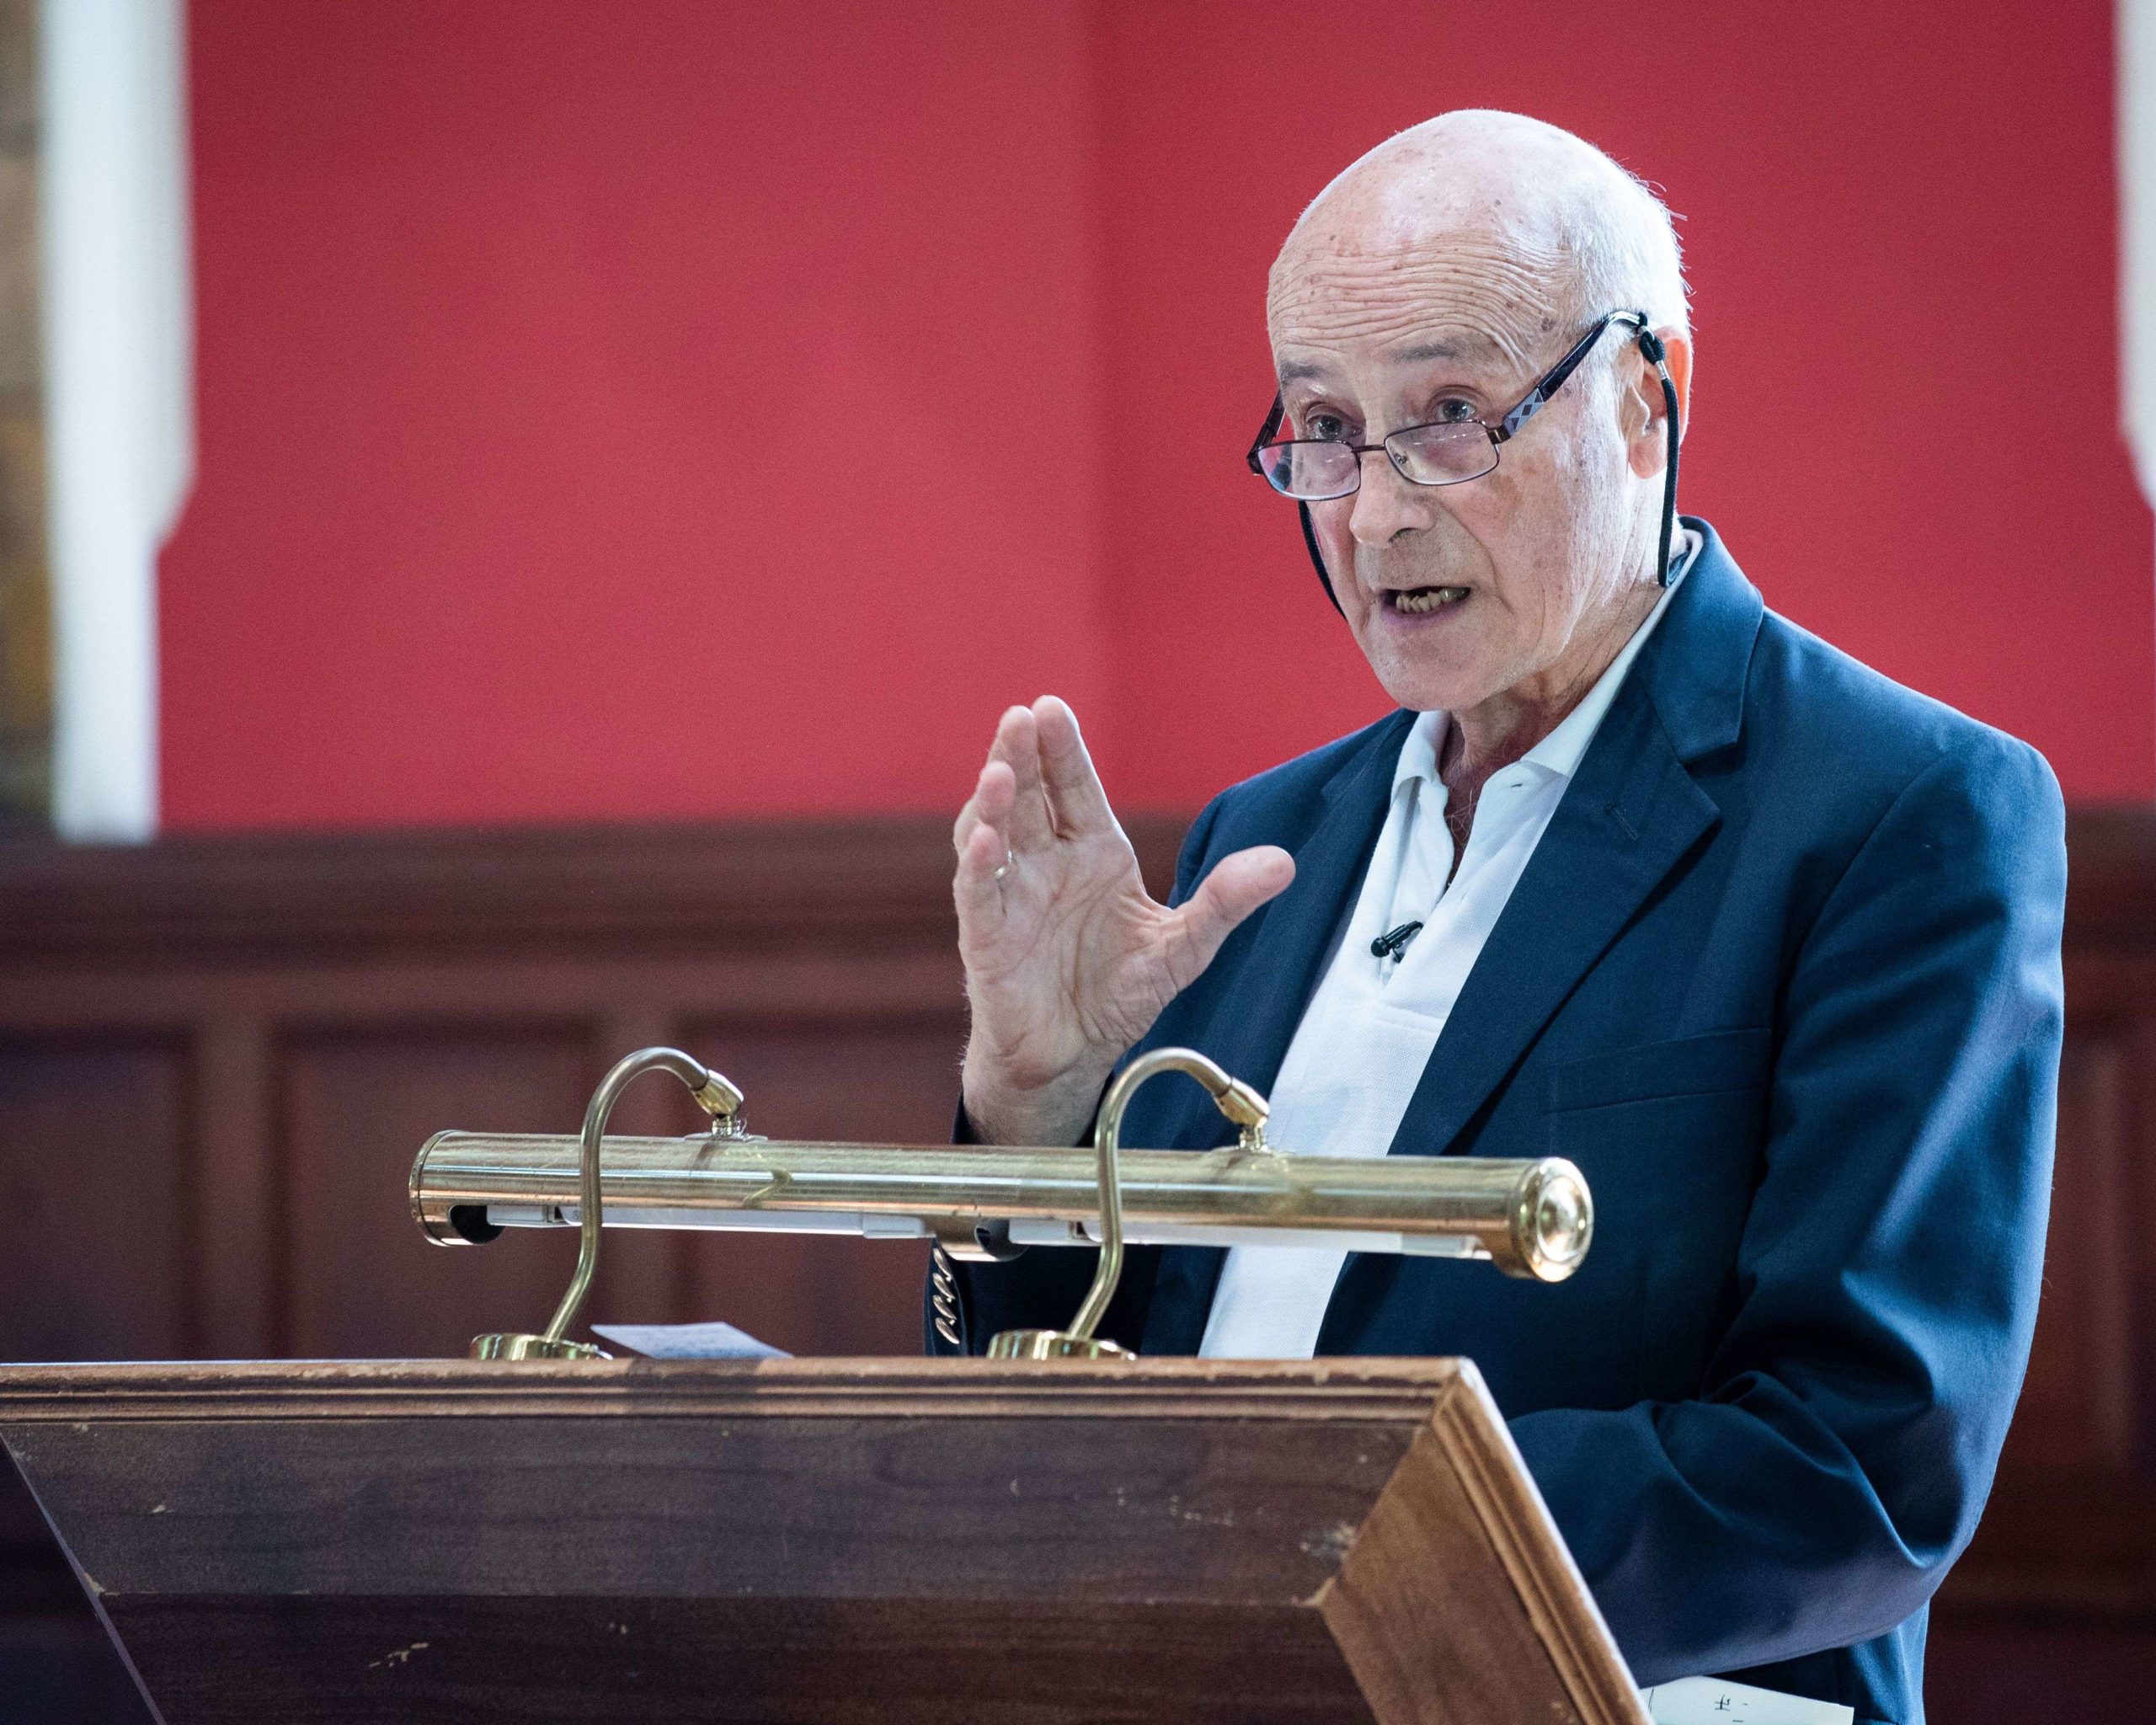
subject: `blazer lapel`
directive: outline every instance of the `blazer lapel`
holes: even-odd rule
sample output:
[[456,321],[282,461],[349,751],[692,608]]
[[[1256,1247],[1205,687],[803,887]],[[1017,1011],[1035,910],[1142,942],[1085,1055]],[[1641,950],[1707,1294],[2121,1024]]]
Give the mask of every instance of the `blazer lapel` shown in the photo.
[[1666,877],[1718,821],[1718,809],[1694,782],[1662,733],[1644,687],[1627,681],[1468,976],[1392,1142],[1391,1153],[1439,1154],[1448,1151],[1579,982]]
[[[1385,819],[1401,744],[1415,716],[1404,711],[1374,731],[1370,744],[1322,792],[1317,823],[1294,852],[1296,878],[1285,893],[1266,910],[1210,1021],[1221,1028],[1208,1049],[1233,1075],[1269,1094],[1325,959],[1327,945],[1360,882]],[[1162,1252],[1140,1351],[1150,1354],[1193,1354],[1199,1343],[1225,1256],[1221,1247],[1177,1247]],[[1200,1150],[1224,1142],[1231,1130],[1194,1088],[1177,1084],[1175,1112],[1160,1118],[1155,1142]]]

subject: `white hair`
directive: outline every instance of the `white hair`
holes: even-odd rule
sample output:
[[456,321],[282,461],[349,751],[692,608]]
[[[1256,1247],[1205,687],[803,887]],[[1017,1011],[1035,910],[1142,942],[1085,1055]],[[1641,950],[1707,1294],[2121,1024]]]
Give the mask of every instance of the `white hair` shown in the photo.
[[1654,328],[1689,334],[1689,289],[1683,273],[1682,252],[1671,211],[1646,182],[1597,151],[1609,171],[1593,196],[1581,200],[1577,219],[1566,224],[1565,243],[1572,260],[1582,316],[1596,316],[1610,308],[1646,311]]

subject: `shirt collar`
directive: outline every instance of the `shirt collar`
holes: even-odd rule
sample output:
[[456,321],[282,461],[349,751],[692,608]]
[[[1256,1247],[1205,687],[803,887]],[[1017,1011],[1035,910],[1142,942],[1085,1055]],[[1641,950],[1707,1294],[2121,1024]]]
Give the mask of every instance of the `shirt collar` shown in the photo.
[[[1670,581],[1652,610],[1586,695],[1557,726],[1523,757],[1524,762],[1557,777],[1568,779],[1575,772],[1620,690],[1632,664],[1662,619],[1676,590],[1689,572],[1703,541],[1689,529],[1679,529],[1684,538],[1673,553]],[[1404,784],[1437,781],[1437,756],[1449,724],[1449,713],[1439,710],[1421,713],[1405,740],[1396,767],[1392,788],[1396,794]]]

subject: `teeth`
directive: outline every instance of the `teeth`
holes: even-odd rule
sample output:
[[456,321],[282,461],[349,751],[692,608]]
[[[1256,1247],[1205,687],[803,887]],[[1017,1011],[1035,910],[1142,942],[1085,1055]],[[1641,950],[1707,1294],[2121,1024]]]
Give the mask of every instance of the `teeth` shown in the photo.
[[1399,611],[1410,614],[1427,613],[1466,597],[1467,590],[1462,587],[1449,586],[1398,592],[1395,595],[1395,608]]

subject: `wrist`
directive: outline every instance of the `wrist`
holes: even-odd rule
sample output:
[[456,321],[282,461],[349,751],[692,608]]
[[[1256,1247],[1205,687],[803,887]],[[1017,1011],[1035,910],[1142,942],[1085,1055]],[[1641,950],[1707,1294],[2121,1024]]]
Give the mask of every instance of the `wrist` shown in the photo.
[[1101,1095],[1113,1065],[1113,1059],[1069,1069],[1048,1079],[1030,1083],[1016,1081],[995,1071],[969,1046],[962,1076],[962,1096],[965,1112],[981,1142],[992,1145],[1067,1146],[1088,1140]]

